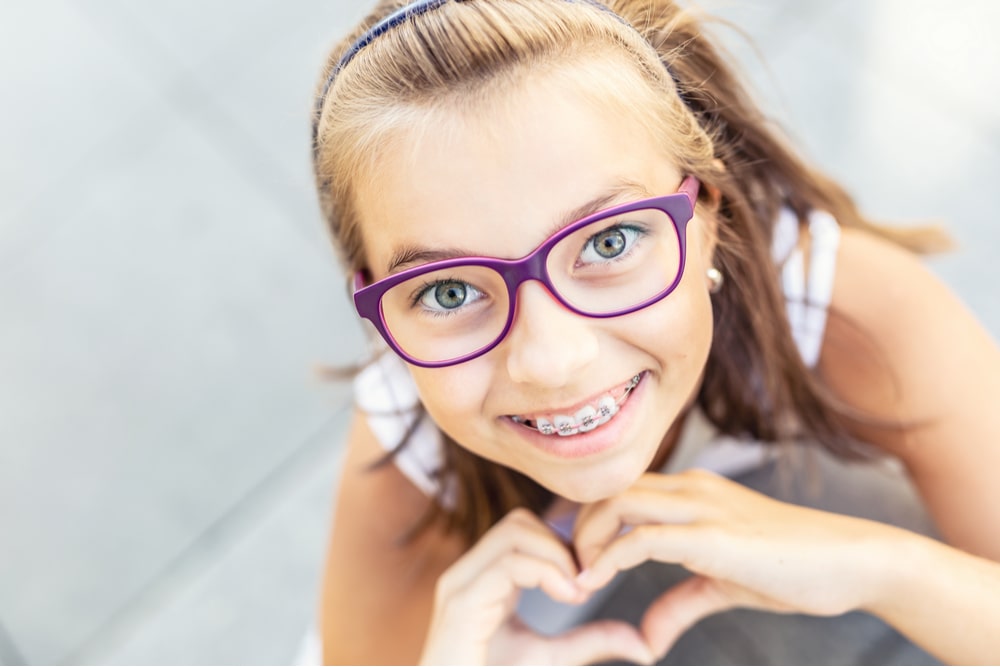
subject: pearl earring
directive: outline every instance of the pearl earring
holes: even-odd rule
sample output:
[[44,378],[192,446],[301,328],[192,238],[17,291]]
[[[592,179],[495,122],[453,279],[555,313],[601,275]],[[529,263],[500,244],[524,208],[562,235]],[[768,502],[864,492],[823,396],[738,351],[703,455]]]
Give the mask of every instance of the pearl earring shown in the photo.
[[706,274],[709,284],[709,292],[712,294],[718,293],[722,287],[724,281],[724,277],[720,270],[714,266],[707,269]]

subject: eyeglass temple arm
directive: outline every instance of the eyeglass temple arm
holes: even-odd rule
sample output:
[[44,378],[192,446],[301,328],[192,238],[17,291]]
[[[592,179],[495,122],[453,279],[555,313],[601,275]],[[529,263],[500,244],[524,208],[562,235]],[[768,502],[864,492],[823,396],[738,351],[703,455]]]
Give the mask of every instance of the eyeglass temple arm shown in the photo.
[[694,209],[700,189],[700,182],[694,175],[688,175],[682,182],[677,191],[684,194],[688,197],[693,210]]

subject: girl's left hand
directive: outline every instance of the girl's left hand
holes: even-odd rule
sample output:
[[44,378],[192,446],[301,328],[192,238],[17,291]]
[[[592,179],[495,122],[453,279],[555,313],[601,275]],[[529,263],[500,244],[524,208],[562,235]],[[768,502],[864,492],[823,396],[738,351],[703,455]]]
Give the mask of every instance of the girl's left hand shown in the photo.
[[882,575],[891,564],[892,546],[903,531],[888,525],[787,504],[767,497],[713,473],[692,470],[678,475],[646,474],[625,493],[582,509],[575,524],[574,544],[584,573],[579,577],[580,586],[597,591],[618,572],[650,560],[681,564],[695,575],[664,593],[649,607],[640,629],[653,651],[661,657],[684,631],[707,615],[737,607],[830,616],[873,605],[881,594]]

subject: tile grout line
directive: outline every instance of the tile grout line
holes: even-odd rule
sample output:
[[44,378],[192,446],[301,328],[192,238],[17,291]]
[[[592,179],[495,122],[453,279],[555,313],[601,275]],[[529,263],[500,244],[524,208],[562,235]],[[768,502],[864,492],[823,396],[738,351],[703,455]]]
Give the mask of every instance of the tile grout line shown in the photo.
[[[139,69],[139,74],[148,78],[149,74],[131,58],[125,56],[151,52],[154,61],[170,75],[155,89],[170,108],[165,113],[159,105],[138,108],[114,129],[87,147],[70,168],[63,171],[64,176],[84,174],[86,183],[77,185],[78,190],[94,183],[94,179],[107,172],[106,168],[92,168],[111,139],[125,137],[133,140],[122,142],[132,147],[156,143],[157,137],[146,131],[152,120],[174,117],[190,120],[238,176],[253,189],[265,191],[280,211],[287,213],[288,202],[301,199],[295,187],[295,179],[247,132],[239,125],[239,121],[221,107],[211,90],[202,86],[196,74],[172,58],[163,48],[148,49],[156,38],[131,20],[129,26],[146,37],[142,49],[132,48],[120,38],[119,32],[109,25],[109,18],[91,5],[87,8],[78,8],[82,17],[117,50],[130,65]],[[47,214],[44,218],[60,222],[46,225],[42,231],[25,234],[24,238],[15,238],[17,247],[9,251],[0,250],[0,275],[12,271],[73,222],[73,215]],[[67,199],[63,184],[73,179],[53,178],[28,201],[10,214],[15,217],[23,217],[30,211],[58,206]],[[296,222],[302,217],[291,212],[292,228],[313,247],[315,238],[310,235],[305,222]],[[249,154],[257,159],[248,161],[258,166],[251,170],[234,154],[233,145],[240,149],[251,147]],[[307,140],[308,114],[303,110],[303,146]],[[235,131],[238,140],[220,140],[217,135]],[[261,165],[273,165],[264,177],[256,176]],[[316,209],[316,225],[322,230],[318,204]],[[199,100],[200,104],[183,104],[191,100]]]
[[9,632],[1,619],[0,621],[0,664],[7,665],[24,665],[29,664]]
[[[313,472],[322,461],[334,459],[339,451],[339,443],[330,444],[330,437],[338,432],[351,407],[350,399],[342,404],[292,451],[202,530],[124,603],[114,611],[81,643],[58,660],[58,664],[89,664],[93,661],[101,662],[129,638],[135,628],[166,606],[204,571],[222,560],[279,505],[298,479]],[[337,472],[331,467],[329,474],[333,475]]]
[[[160,89],[163,95],[180,116],[189,118],[241,178],[252,187],[266,193],[281,211],[287,211],[288,203],[302,199],[297,179],[242,125],[238,116],[233,116],[220,102],[212,87],[206,86],[196,71],[175,59],[156,34],[151,33],[140,23],[123,11],[126,32],[115,28],[107,14],[99,16],[88,12],[86,18],[121,51],[146,57],[145,63],[151,62],[171,72],[170,82]],[[304,161],[308,159],[308,136],[309,111],[308,98],[304,95],[302,118],[302,153]],[[293,228],[310,243],[316,239],[293,211]],[[122,35],[137,35],[141,37],[141,49]],[[135,58],[129,60],[134,67],[153,69],[147,65],[139,64]],[[318,203],[315,205],[315,220],[317,225],[321,225]],[[184,104],[184,100],[197,100],[199,104]],[[311,192],[312,184],[304,183],[307,192]]]

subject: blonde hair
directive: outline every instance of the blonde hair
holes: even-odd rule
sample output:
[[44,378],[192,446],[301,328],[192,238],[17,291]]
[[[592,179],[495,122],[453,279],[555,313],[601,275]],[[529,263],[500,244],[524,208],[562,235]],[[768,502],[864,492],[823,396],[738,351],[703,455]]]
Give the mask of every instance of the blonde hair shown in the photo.
[[[803,364],[791,335],[775,265],[770,254],[773,223],[783,206],[792,209],[802,221],[815,208],[831,212],[842,225],[867,229],[919,252],[942,245],[942,234],[926,230],[901,231],[882,228],[864,219],[844,189],[806,164],[790,150],[751,99],[693,16],[668,0],[608,0],[606,10],[578,0],[457,0],[410,18],[370,42],[339,70],[339,58],[368,28],[406,3],[386,0],[331,52],[316,94],[322,96],[315,121],[315,171],[321,207],[342,260],[351,272],[365,270],[364,231],[355,203],[358,190],[374,177],[379,161],[392,158],[405,131],[466,113],[488,113],[528,76],[597,76],[601,86],[581,88],[597,104],[616,104],[651,128],[680,169],[719,193],[716,266],[733,279],[712,299],[716,330],[698,398],[699,405],[721,432],[772,442],[807,434],[842,456],[859,456],[867,453],[848,437],[845,423],[863,418],[847,412]],[[449,527],[459,530],[471,543],[514,506],[527,506],[540,512],[552,495],[527,477],[482,459],[448,440],[444,474],[457,478],[457,506],[443,515]]]

